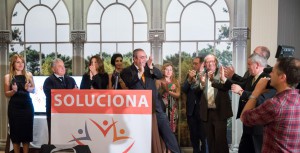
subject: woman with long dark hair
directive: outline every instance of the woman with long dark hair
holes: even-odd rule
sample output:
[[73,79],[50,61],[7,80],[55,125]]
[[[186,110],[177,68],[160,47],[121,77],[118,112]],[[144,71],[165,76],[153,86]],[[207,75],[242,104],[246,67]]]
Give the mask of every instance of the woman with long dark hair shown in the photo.
[[95,55],[90,58],[89,63],[88,72],[87,72],[83,75],[82,80],[80,85],[80,89],[107,89],[108,85],[108,75],[105,71],[103,62],[99,56]]

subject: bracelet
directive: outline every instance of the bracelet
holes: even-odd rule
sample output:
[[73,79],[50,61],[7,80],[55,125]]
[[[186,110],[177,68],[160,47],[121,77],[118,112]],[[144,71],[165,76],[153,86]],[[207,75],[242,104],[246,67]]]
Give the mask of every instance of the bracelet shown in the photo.
[[249,97],[249,101],[251,99],[257,100],[257,97],[252,95],[250,95]]

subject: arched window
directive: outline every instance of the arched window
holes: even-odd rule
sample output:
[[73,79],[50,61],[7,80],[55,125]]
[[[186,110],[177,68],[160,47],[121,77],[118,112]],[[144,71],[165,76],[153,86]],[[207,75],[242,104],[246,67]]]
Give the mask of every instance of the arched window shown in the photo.
[[[163,62],[172,62],[175,67],[176,76],[182,83],[191,67],[193,57],[200,56],[204,56],[208,53],[213,53],[217,55],[222,65],[229,65],[232,61],[232,43],[229,39],[229,28],[230,24],[229,11],[225,0],[172,0],[169,5],[166,14],[166,40],[163,46]],[[181,147],[190,146],[188,129],[186,123],[186,114],[179,114],[178,135]],[[184,104],[185,100],[185,96],[179,105],[180,113],[185,112],[186,109]]]
[[148,43],[147,36],[148,31],[147,24],[147,14],[144,5],[141,0],[130,0],[106,1],[94,0],[90,5],[87,17],[87,41],[85,44],[84,53],[84,57],[86,61],[93,55],[100,54],[104,60],[105,64],[105,68],[109,73],[113,71],[110,64],[110,59],[113,53],[119,52],[124,55],[125,66],[131,63],[132,54],[133,48],[140,48],[144,49],[149,56],[150,50],[150,43]]
[[69,41],[69,15],[66,6],[62,0],[54,0],[50,1],[46,0],[20,0],[15,6],[12,17],[11,24],[13,35],[13,41],[10,46],[10,55],[17,53],[21,54],[25,56],[27,66],[27,70],[32,72],[35,75],[48,75],[52,73],[50,67],[50,63],[54,58],[58,57],[64,60],[68,75],[72,73],[72,69],[71,65],[72,61],[72,45]]

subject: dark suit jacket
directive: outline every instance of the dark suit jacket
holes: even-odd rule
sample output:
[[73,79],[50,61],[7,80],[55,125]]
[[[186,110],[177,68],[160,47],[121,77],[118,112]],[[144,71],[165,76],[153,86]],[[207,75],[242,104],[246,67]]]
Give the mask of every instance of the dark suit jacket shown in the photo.
[[[229,79],[225,82],[225,86],[229,89],[230,89],[232,84],[234,83],[240,85],[244,91],[240,97],[239,102],[238,110],[236,118],[240,118],[241,113],[254,89],[259,80],[264,77],[269,77],[269,74],[262,72],[260,75],[252,85],[253,76],[249,76],[242,82],[238,82],[241,80],[229,80]],[[247,133],[245,134],[249,134],[262,135],[263,133],[263,126],[255,126],[251,127],[243,126],[243,132]],[[265,93],[258,97],[257,104],[256,102],[256,107],[262,104],[265,100],[274,96],[276,92],[273,88],[269,92]]]
[[[215,90],[215,97],[216,111],[220,120],[224,120],[229,118],[233,116],[233,114],[231,104],[231,100],[228,93],[229,89],[228,89],[223,86],[225,85],[220,82],[219,77],[220,77],[219,74],[216,74],[213,81],[212,82],[212,86]],[[205,87],[201,98],[200,109],[200,119],[203,121],[207,121],[208,119],[208,103],[206,95],[207,88]]]
[[190,84],[189,84],[187,79],[186,79],[182,87],[182,91],[185,93],[187,98],[186,103],[186,115],[188,116],[192,116],[194,111],[195,107],[199,107],[200,103],[200,99],[202,95],[202,91],[200,89],[192,88],[194,87]]
[[61,81],[53,74],[46,79],[43,85],[43,90],[45,94],[46,98],[46,113],[49,118],[51,114],[51,89],[73,89],[76,85],[77,87],[75,80],[71,77],[66,75],[64,76],[65,88],[63,85]]
[[106,73],[102,74],[98,73],[98,74],[93,76],[92,80],[90,80],[90,75],[86,73],[85,73],[82,78],[81,84],[80,85],[80,89],[91,89],[91,87],[92,85],[94,89],[107,89],[108,83],[108,74]]
[[121,74],[120,75],[122,79],[125,83],[126,85],[129,89],[142,90],[152,90],[152,111],[155,112],[163,112],[162,106],[160,100],[161,102],[161,97],[158,96],[158,94],[155,83],[156,79],[158,79],[162,78],[162,74],[159,69],[158,69],[154,67],[152,71],[153,71],[152,75],[150,72],[150,68],[147,66],[146,66],[144,71],[145,81],[145,85],[142,80],[143,79],[139,79],[138,76],[138,71],[134,64],[132,64],[132,65],[122,70]]

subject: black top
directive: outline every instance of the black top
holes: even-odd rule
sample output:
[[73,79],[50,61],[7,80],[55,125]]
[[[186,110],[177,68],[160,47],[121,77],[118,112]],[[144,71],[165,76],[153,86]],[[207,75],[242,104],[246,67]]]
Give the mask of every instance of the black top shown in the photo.
[[92,80],[90,79],[90,75],[86,73],[85,73],[82,78],[81,84],[80,85],[80,89],[91,89],[92,86],[95,89],[107,89],[108,83],[109,78],[107,73],[103,73],[103,74],[98,73],[98,74],[93,76]]

